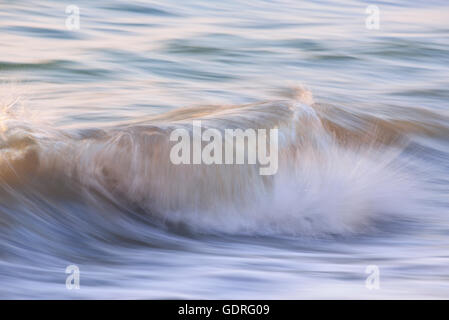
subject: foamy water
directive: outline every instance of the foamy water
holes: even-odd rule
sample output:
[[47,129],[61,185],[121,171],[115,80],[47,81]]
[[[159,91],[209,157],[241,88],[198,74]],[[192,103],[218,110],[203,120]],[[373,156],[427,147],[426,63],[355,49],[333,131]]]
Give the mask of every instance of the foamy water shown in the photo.
[[[80,11],[80,30],[66,29],[66,3],[55,1],[16,1],[1,4],[0,27],[0,298],[297,298],[449,298],[449,115],[448,111],[449,37],[449,9],[444,1],[379,3],[380,30],[368,30],[365,25],[367,1],[301,3],[296,1],[183,1],[76,1]],[[260,176],[256,165],[174,166],[170,161],[170,132],[177,128],[192,129],[192,120],[200,120],[205,129],[279,129],[279,171],[273,176]],[[66,269],[70,264],[80,267],[80,290],[66,290]],[[367,289],[365,268],[374,265],[380,269],[380,289]]]

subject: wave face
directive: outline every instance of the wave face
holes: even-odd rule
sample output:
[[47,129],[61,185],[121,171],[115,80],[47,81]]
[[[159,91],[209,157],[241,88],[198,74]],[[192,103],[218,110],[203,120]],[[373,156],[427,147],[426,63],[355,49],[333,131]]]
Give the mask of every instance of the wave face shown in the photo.
[[[312,235],[358,233],[368,230],[378,221],[390,215],[407,213],[417,206],[415,196],[422,184],[416,174],[406,169],[399,159],[409,142],[402,133],[417,130],[416,126],[403,127],[367,117],[361,119],[355,128],[344,128],[326,106],[312,103],[310,91],[298,90],[296,99],[235,106],[209,106],[184,108],[136,122],[106,129],[86,129],[73,132],[57,131],[35,126],[5,114],[3,121],[1,172],[5,196],[11,201],[26,186],[37,183],[42,186],[37,190],[29,190],[35,197],[42,198],[66,186],[77,189],[79,194],[75,195],[70,192],[66,195],[90,199],[92,194],[118,206],[137,208],[155,224],[178,225],[203,233],[219,233],[299,236]],[[260,176],[258,166],[249,164],[215,165],[171,164],[170,151],[174,144],[169,139],[171,131],[181,128],[192,131],[192,120],[201,120],[203,129],[212,128],[224,133],[225,129],[279,129],[279,171],[273,176]]]

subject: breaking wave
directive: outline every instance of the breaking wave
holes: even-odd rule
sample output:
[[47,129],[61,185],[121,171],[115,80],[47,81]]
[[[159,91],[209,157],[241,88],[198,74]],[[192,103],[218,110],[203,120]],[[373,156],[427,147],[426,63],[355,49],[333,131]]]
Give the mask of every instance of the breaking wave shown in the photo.
[[[376,227],[377,223],[395,216],[411,216],[418,210],[417,193],[422,193],[422,183],[412,169],[413,163],[404,155],[412,140],[413,135],[436,135],[446,129],[439,118],[428,112],[420,124],[402,119],[381,119],[359,110],[353,110],[314,102],[311,93],[304,89],[294,89],[291,99],[233,106],[201,106],[179,109],[130,123],[104,129],[59,130],[43,124],[37,124],[14,111],[14,103],[4,104],[1,120],[0,151],[0,196],[9,208],[20,204],[32,208],[35,201],[51,203],[54,211],[58,211],[58,203],[88,203],[101,218],[110,223],[107,208],[119,208],[122,213],[140,217],[159,227],[182,228],[201,233],[252,234],[298,236],[340,235],[368,232]],[[257,165],[172,165],[168,154],[173,143],[169,139],[170,132],[177,128],[192,129],[192,120],[201,120],[204,128],[226,129],[279,128],[279,171],[273,176],[259,176]],[[2,210],[1,226],[14,219],[10,210]]]

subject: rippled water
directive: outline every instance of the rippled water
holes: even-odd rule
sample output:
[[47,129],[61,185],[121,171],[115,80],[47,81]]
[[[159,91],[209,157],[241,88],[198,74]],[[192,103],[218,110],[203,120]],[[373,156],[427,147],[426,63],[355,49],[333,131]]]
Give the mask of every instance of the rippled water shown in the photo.
[[[3,1],[0,5],[0,104],[0,298],[449,298],[449,77],[449,7],[446,1],[344,1],[340,2],[279,0],[269,1],[75,1]],[[168,132],[177,127],[189,128],[193,119],[200,119],[207,128],[279,128],[282,137],[279,173],[263,179],[250,166],[174,167],[168,161]],[[80,267],[81,289],[66,290],[67,265]],[[372,264],[380,269],[380,290],[366,289],[366,268]],[[66,7],[71,4],[80,8],[80,30],[68,30]],[[378,5],[381,29],[366,29],[367,5]]]

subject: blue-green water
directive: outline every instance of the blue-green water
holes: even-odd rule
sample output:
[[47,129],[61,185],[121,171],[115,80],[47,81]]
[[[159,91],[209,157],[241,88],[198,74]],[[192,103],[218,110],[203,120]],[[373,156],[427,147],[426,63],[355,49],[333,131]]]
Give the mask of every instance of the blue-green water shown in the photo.
[[[44,1],[1,1],[0,6],[0,208],[0,298],[430,298],[449,298],[449,22],[449,7],[446,1],[264,1]],[[279,173],[268,182],[244,170],[230,168],[173,170],[165,156],[168,129],[197,118],[224,127],[278,126],[290,145],[283,146]],[[370,291],[365,285],[367,265],[379,266],[381,288]],[[81,289],[66,290],[66,266],[79,266]],[[379,11],[379,29],[366,28],[367,6],[376,5]],[[66,25],[68,5],[79,7],[79,28],[69,30]],[[293,139],[286,133],[296,129]]]

